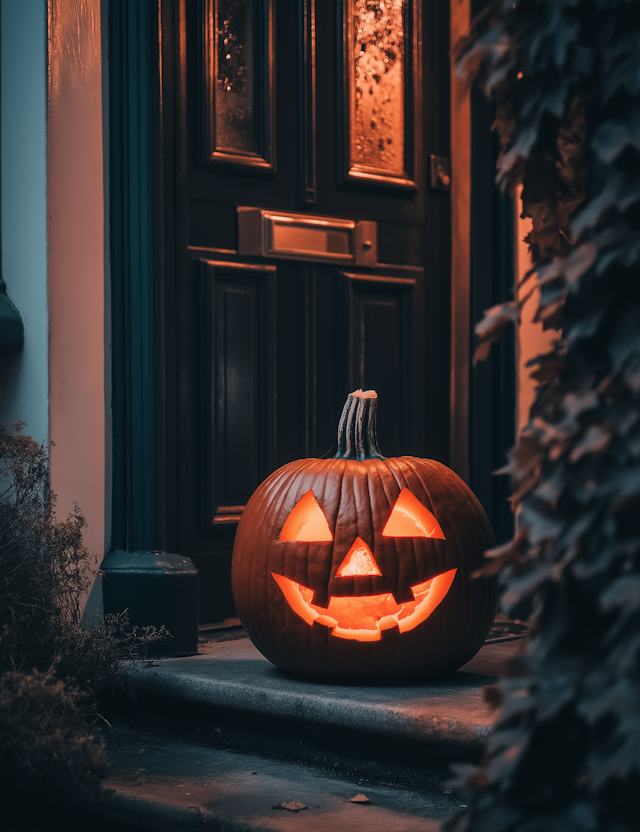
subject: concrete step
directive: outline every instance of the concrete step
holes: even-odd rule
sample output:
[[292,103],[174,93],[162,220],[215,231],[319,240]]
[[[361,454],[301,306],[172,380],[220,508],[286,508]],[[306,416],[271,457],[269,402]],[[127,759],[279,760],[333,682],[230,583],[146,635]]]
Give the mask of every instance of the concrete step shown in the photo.
[[[370,686],[326,685],[304,681],[279,671],[263,658],[241,631],[231,631],[202,646],[197,657],[163,660],[127,674],[136,705],[119,710],[107,743],[111,767],[100,801],[83,808],[92,818],[95,832],[118,827],[119,832],[142,830],[218,830],[222,832],[288,832],[302,828],[312,832],[434,832],[465,800],[449,786],[451,760],[475,760],[482,753],[494,716],[483,700],[482,687],[495,681],[505,659],[521,649],[518,642],[487,644],[469,664],[446,679],[411,684]],[[293,801],[306,806],[297,812],[280,806]],[[349,799],[363,793],[369,803],[351,803]]]
[[483,700],[482,687],[495,681],[504,660],[520,648],[517,641],[486,645],[468,665],[446,679],[402,685],[370,686],[328,685],[302,680],[281,672],[262,657],[246,638],[205,644],[196,657],[162,660],[155,666],[144,666],[128,676],[137,695],[139,721],[150,730],[215,747],[260,754],[281,760],[299,760],[316,767],[402,782],[407,788],[430,779],[440,782],[451,761],[479,759],[495,716]]
[[[138,830],[199,830],[217,830],[221,832],[290,832],[304,828],[305,832],[437,832],[442,820],[451,815],[461,803],[454,795],[425,790],[414,791],[360,777],[333,776],[302,764],[277,761],[261,756],[222,750],[164,738],[160,736],[116,726],[109,735],[108,750],[111,766],[100,800],[86,807],[85,824],[95,818],[95,829],[119,828],[119,832]],[[369,803],[352,803],[349,799],[363,793]],[[297,811],[280,806],[294,802],[305,807]]]

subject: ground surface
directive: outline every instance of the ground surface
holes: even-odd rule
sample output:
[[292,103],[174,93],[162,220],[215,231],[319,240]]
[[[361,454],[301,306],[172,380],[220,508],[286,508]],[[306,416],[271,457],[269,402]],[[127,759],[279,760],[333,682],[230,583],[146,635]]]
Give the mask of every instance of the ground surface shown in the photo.
[[[307,832],[363,832],[435,832],[441,820],[450,815],[461,803],[452,794],[414,791],[386,786],[361,778],[348,779],[304,765],[276,761],[260,756],[208,748],[128,731],[114,731],[108,743],[113,770],[103,786],[114,793],[104,799],[104,809],[114,822],[137,822],[142,828],[181,829],[269,830],[286,832],[303,829]],[[298,812],[280,808],[280,804],[294,802],[306,806]],[[363,794],[371,801],[365,804],[348,802],[358,794]]]
[[[519,649],[518,641],[486,645],[472,662],[445,680],[398,686],[336,686],[307,682],[280,672],[265,660],[245,637],[203,644],[198,656],[166,660],[131,673],[136,705],[115,722],[107,740],[111,766],[99,803],[90,807],[100,830],[115,826],[123,832],[138,830],[219,830],[223,832],[290,832],[434,832],[465,800],[449,786],[451,761],[475,759],[481,753],[495,716],[483,701],[482,687],[494,682],[504,659]],[[364,794],[369,803],[350,803],[357,794]]]

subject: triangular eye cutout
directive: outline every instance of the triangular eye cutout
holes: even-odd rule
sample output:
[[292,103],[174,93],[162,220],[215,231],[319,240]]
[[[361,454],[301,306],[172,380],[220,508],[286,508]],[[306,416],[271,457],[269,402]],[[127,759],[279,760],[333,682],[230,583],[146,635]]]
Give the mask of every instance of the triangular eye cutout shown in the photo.
[[312,491],[310,489],[298,502],[291,511],[279,535],[279,540],[283,542],[291,541],[310,542],[328,542],[334,540],[325,516]]
[[422,537],[446,539],[435,516],[404,486],[394,506],[382,533],[386,537]]

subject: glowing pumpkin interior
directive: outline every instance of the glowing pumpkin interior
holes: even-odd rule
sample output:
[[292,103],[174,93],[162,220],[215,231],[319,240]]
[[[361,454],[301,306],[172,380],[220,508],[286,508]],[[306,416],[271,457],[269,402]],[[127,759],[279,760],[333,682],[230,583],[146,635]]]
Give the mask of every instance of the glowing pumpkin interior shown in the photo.
[[282,529],[279,537],[279,541],[324,542],[332,541],[333,537],[326,519],[312,491],[310,489],[291,511]]
[[370,549],[362,539],[358,537],[352,546],[336,573],[338,577],[359,576],[381,576],[382,574],[376,562]]
[[[310,625],[317,622],[331,628],[333,636],[360,641],[376,641],[381,639],[383,630],[397,627],[400,633],[407,632],[422,623],[444,599],[454,579],[457,569],[455,568],[411,587],[415,600],[398,604],[391,593],[365,596],[332,596],[326,608],[313,604],[314,591],[277,573],[271,573],[294,612]],[[382,532],[383,537],[416,537],[446,539],[434,515],[405,487],[401,491]],[[326,518],[313,493],[310,489],[292,509],[279,536],[279,541],[322,542],[332,541],[333,537]],[[336,572],[337,577],[382,576],[372,551],[365,541],[358,536]]]
[[390,516],[382,532],[382,536],[389,537],[422,537],[446,539],[439,524],[435,517],[405,486],[395,503]]

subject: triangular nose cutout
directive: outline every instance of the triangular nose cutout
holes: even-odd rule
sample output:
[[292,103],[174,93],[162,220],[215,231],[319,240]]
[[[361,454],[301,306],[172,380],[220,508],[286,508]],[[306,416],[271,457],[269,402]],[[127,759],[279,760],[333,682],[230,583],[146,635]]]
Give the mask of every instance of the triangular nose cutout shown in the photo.
[[382,575],[368,546],[362,539],[357,537],[338,570],[336,574],[338,577],[357,576],[380,576]]

